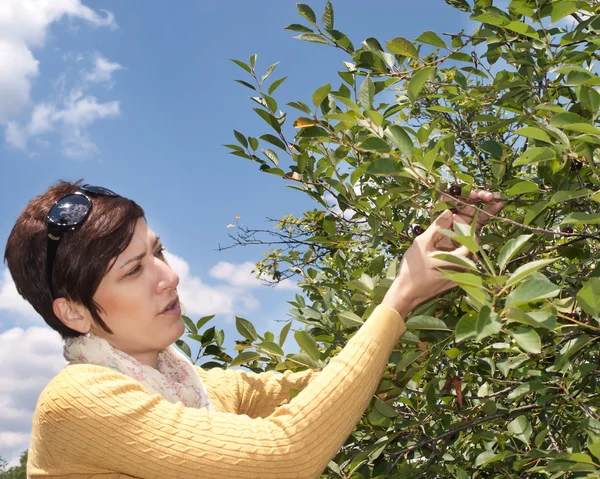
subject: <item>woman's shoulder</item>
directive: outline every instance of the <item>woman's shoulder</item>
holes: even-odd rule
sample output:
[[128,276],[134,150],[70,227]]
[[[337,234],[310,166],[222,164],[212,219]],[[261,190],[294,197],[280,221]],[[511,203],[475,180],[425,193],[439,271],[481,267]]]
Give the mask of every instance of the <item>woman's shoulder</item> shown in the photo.
[[36,412],[43,410],[50,402],[54,405],[62,403],[68,403],[81,397],[84,392],[87,398],[100,398],[114,390],[125,387],[132,388],[143,388],[142,384],[127,375],[106,367],[89,364],[68,364],[51,379],[40,393],[36,407]]

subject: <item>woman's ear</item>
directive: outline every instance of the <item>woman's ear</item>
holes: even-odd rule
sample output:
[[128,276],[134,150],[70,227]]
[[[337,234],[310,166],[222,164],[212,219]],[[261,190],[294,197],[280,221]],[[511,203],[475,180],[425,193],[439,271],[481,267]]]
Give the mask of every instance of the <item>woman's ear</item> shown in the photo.
[[85,334],[90,330],[91,325],[88,316],[85,312],[85,307],[73,301],[70,301],[65,298],[56,298],[53,303],[53,311],[55,315],[64,325],[73,330]]

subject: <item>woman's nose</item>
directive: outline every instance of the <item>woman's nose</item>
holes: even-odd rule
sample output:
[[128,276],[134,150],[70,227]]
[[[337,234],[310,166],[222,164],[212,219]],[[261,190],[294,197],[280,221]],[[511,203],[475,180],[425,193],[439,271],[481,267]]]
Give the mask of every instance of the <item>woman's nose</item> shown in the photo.
[[171,267],[166,261],[160,261],[162,268],[162,279],[161,283],[164,288],[171,288],[176,289],[178,285],[180,280],[179,276]]

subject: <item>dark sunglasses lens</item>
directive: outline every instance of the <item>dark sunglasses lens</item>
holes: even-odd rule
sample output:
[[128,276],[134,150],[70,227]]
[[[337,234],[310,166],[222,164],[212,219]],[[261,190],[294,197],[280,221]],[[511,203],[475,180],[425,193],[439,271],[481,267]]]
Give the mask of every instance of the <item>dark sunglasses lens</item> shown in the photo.
[[75,225],[82,221],[86,216],[90,208],[91,204],[89,200],[85,196],[72,194],[64,197],[52,208],[48,216],[50,221],[56,224]]
[[110,196],[118,196],[117,194],[110,190],[106,188],[98,186],[94,186],[86,184],[84,184],[79,188],[85,192],[99,195]]

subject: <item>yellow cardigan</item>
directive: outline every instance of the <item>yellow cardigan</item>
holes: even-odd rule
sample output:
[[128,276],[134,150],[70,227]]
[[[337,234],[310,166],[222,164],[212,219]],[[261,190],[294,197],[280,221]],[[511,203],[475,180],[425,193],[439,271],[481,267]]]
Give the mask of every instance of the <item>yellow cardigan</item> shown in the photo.
[[[218,478],[269,479],[311,479],[319,477],[353,430],[373,397],[394,347],[405,330],[404,320],[396,310],[381,303],[339,353],[320,371],[316,370],[255,373],[246,371],[196,368],[215,408],[214,412],[171,403],[158,394],[151,394],[137,380],[108,368],[93,365],[73,364],[66,367],[53,378],[41,393],[35,410],[27,466],[27,478],[141,478],[214,479]],[[303,390],[290,401],[290,388]]]

